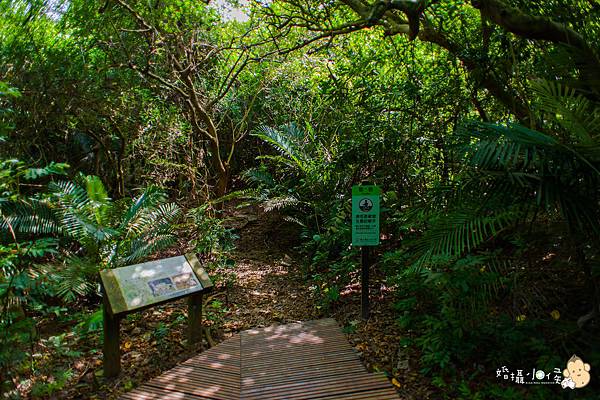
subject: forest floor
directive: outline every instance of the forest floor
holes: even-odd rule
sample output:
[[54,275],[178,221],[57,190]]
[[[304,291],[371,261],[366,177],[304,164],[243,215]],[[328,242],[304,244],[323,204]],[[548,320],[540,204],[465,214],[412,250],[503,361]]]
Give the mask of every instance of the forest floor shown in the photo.
[[[392,308],[393,295],[380,278],[375,264],[371,282],[371,317],[366,323],[360,319],[360,285],[356,283],[344,288],[338,302],[326,309],[320,305],[300,254],[294,250],[298,243],[298,232],[275,214],[267,214],[255,209],[247,209],[243,212],[235,211],[230,216],[231,225],[238,226],[236,248],[231,256],[235,260],[233,284],[220,286],[213,294],[218,303],[210,309],[211,321],[218,328],[212,332],[216,343],[244,329],[329,317],[337,320],[369,371],[385,371],[403,399],[427,399],[435,397],[427,380],[421,376],[415,363],[418,356],[400,347],[401,334],[394,319]],[[63,326],[50,321],[41,333],[42,338],[34,348],[31,360],[35,375],[19,377],[20,394],[26,398],[89,399],[112,399],[124,392],[132,389],[201,351],[200,346],[186,346],[186,305],[183,300],[129,315],[121,323],[122,374],[116,379],[102,378],[102,359],[100,331],[83,336],[73,333],[59,334],[72,331],[73,323],[65,322]],[[180,246],[183,250],[188,242],[183,240]],[[178,255],[178,251],[160,256]]]

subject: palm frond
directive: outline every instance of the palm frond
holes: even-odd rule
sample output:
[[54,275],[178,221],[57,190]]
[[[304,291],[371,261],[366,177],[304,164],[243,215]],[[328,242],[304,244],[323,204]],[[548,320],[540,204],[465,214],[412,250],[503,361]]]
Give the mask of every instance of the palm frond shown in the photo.
[[160,204],[157,208],[150,213],[148,231],[160,233],[170,232],[175,224],[181,219],[183,212],[180,207],[174,203]]
[[79,210],[65,209],[60,211],[61,221],[63,227],[70,237],[81,242],[86,244],[90,241],[99,242],[109,240],[118,235],[119,231],[107,226],[98,225],[94,219],[89,217],[87,210]]
[[49,205],[46,201],[35,199],[22,199],[15,201],[0,201],[0,210],[2,217],[0,220],[0,231],[3,236],[8,235],[8,230],[11,229],[17,234],[30,235],[36,235],[56,233],[60,231],[57,219]]
[[589,100],[572,88],[550,81],[539,79],[532,82],[532,88],[538,96],[539,107],[553,118],[557,123],[574,136],[577,142],[586,144],[593,143],[593,137],[600,132],[600,114]]
[[511,226],[524,215],[521,209],[513,208],[491,213],[475,208],[467,208],[463,207],[441,216],[428,228],[423,237],[419,238],[413,253],[418,256],[416,265],[421,266],[426,264],[436,257],[457,257],[475,249],[485,242],[497,236],[499,232]]
[[168,203],[166,204],[162,204],[155,208],[146,209],[138,212],[134,219],[130,220],[128,225],[123,230],[128,238],[133,235],[142,236],[149,232],[161,233],[173,226],[182,215],[182,211],[175,203]]
[[163,191],[159,188],[155,186],[150,186],[143,191],[139,196],[135,198],[127,211],[123,217],[121,222],[120,229],[124,229],[136,216],[141,210],[152,208],[164,201],[166,197]]
[[61,181],[57,182],[50,182],[48,186],[49,190],[57,199],[63,207],[68,207],[78,209],[82,209],[89,203],[89,199],[85,190],[76,183],[68,181]]
[[117,266],[125,265],[135,263],[140,261],[152,254],[163,249],[167,248],[176,243],[176,236],[173,234],[166,233],[168,234],[161,234],[155,235],[151,238],[137,239],[131,241],[125,255],[119,259]]
[[55,282],[55,287],[57,295],[67,302],[75,302],[79,297],[88,295],[94,292],[96,288],[97,274],[99,267],[97,263],[92,259],[73,256],[70,256],[65,259],[64,263],[59,265],[53,264],[47,264],[42,267],[41,272],[45,275],[50,277],[50,280]]
[[[457,133],[464,140],[462,156],[476,169],[480,175],[495,179],[498,183],[504,182],[502,187],[497,187],[495,194],[488,187],[486,198],[499,197],[505,192],[515,197],[513,204],[518,199],[525,201],[529,198],[534,199],[537,206],[549,212],[558,210],[573,229],[596,232],[600,230],[599,217],[595,207],[590,207],[594,202],[594,196],[588,191],[580,189],[584,187],[596,187],[600,182],[600,144],[593,141],[575,146],[568,146],[545,134],[517,125],[502,125],[471,122],[460,128]],[[510,198],[504,198],[505,205],[511,203]]]
[[60,182],[51,184],[51,188],[56,201],[56,213],[67,235],[77,241],[85,248],[87,256],[107,266],[123,265],[124,259],[138,260],[174,242],[171,232],[173,226],[181,216],[181,209],[173,203],[164,204],[165,195],[158,187],[148,187],[136,198],[113,201],[108,197],[105,187],[97,177],[80,175],[76,178],[78,183]]
[[242,173],[242,179],[247,183],[255,184],[268,187],[272,187],[276,185],[276,183],[272,175],[267,171],[263,168],[252,168]]
[[258,133],[254,133],[254,135],[273,146],[278,151],[286,158],[292,161],[295,166],[301,169],[304,169],[304,158],[298,138],[300,130],[292,128],[292,125],[282,126],[282,129],[277,129],[266,126],[260,126]]
[[542,152],[556,150],[558,143],[556,139],[537,131],[515,124],[503,125],[470,121],[460,126],[457,130],[457,136],[462,140],[461,153],[469,162],[474,167],[486,170],[492,170],[496,169],[525,171],[532,167],[537,167],[540,160],[543,156]]

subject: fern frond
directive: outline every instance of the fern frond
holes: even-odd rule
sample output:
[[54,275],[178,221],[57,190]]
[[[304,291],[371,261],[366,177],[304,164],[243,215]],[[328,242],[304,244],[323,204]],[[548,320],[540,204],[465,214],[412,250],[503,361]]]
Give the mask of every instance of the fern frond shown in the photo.
[[262,205],[265,211],[267,212],[284,208],[290,206],[296,205],[300,203],[299,199],[293,196],[279,196],[266,200]]
[[306,227],[306,224],[299,219],[295,217],[289,216],[285,216],[284,215],[283,220],[297,224],[303,227]]

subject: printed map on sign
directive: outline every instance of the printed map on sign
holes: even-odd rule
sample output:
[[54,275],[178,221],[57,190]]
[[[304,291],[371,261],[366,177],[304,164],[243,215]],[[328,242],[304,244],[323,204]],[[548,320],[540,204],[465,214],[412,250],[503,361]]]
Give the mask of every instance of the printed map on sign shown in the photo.
[[190,265],[184,256],[180,256],[161,260],[153,261],[112,270],[117,281],[128,310],[170,299],[176,297],[202,290],[202,287]]

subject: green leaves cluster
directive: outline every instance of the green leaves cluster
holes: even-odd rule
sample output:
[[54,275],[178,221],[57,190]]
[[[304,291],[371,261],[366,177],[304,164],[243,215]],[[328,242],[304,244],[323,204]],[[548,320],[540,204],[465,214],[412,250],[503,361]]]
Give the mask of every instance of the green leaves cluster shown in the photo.
[[104,186],[98,177],[79,175],[74,182],[68,181],[53,182],[48,186],[57,206],[55,210],[64,233],[81,247],[77,251],[69,253],[60,272],[59,294],[71,301],[77,296],[89,293],[96,281],[95,275],[101,268],[114,268],[139,262],[160,250],[168,247],[176,242],[175,226],[182,214],[180,208],[173,203],[167,203],[164,193],[156,187],[148,187],[134,198],[126,198],[114,201],[109,198]]

